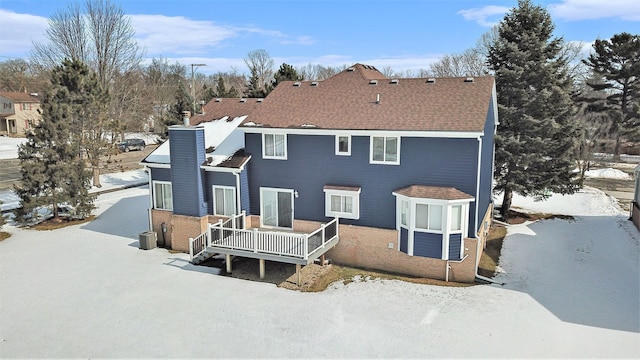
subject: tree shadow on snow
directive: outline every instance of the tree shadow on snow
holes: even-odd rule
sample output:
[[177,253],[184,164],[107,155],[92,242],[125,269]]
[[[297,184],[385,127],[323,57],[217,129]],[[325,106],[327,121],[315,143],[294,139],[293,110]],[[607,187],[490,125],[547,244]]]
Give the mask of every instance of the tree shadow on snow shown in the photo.
[[505,288],[527,293],[562,321],[596,327],[640,333],[640,262],[638,256],[638,246],[640,242],[640,234],[624,216],[581,216],[572,221],[558,219],[541,221],[526,225],[518,225],[526,228],[518,229],[506,237],[500,263],[505,272],[496,277],[498,281],[506,283]]
[[100,233],[124,237],[139,240],[139,234],[148,230],[148,196],[144,195],[125,198],[119,200],[90,222],[82,226],[83,229],[94,231]]

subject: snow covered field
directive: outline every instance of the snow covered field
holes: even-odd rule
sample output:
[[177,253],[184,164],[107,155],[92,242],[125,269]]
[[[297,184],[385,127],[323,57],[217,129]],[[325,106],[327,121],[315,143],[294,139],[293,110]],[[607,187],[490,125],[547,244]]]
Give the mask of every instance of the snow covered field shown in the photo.
[[4,226],[14,235],[0,244],[0,357],[53,358],[259,358],[571,358],[640,358],[640,234],[604,193],[591,188],[571,196],[554,196],[546,203],[536,203],[516,196],[514,205],[553,212],[577,215],[574,221],[552,220],[514,226],[505,240],[501,265],[504,270],[497,278],[507,285],[481,285],[465,288],[450,288],[379,280],[335,284],[322,293],[301,293],[280,288],[273,285],[213,275],[215,269],[190,265],[186,254],[173,254],[163,249],[138,250],[138,234],[147,230],[148,188],[140,187],[99,195],[98,218],[90,223],[52,231],[36,231]]

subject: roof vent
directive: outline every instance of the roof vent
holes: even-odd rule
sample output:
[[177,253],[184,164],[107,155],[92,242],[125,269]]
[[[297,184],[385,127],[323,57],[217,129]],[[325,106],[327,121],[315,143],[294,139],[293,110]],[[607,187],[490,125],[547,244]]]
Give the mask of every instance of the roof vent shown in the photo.
[[298,87],[302,84],[298,81],[297,81],[295,82],[294,82],[293,86]]
[[220,102],[223,100],[221,98],[217,98],[216,97],[215,102]]
[[262,98],[258,98],[260,99],[257,99],[258,104],[259,103],[263,102],[264,99]]
[[474,78],[472,77],[469,77],[465,78],[464,82],[468,83],[472,83],[474,82]]
[[248,100],[245,98],[241,98],[240,101],[242,103],[246,102]]
[[426,82],[429,83],[435,83],[436,81],[436,79],[434,78],[428,78]]
[[311,86],[318,86],[319,82],[317,81],[313,81],[311,84]]
[[351,72],[355,71],[355,68],[354,67],[350,67],[345,70]]
[[397,79],[391,79],[390,83],[393,84],[398,84],[399,82],[399,80]]
[[369,84],[373,85],[377,85],[378,81],[379,80],[371,80],[370,79]]

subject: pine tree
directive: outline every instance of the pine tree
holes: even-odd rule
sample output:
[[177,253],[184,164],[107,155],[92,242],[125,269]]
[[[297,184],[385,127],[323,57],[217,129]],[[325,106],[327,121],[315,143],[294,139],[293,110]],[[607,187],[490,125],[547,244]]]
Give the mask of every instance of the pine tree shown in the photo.
[[78,109],[90,105],[85,94],[80,92],[87,89],[82,86],[87,80],[86,66],[79,66],[79,62],[65,60],[62,65],[55,68],[51,76],[51,87],[44,93],[41,101],[42,119],[27,136],[27,141],[19,146],[18,156],[20,160],[22,178],[20,186],[15,186],[15,190],[20,199],[21,207],[16,210],[16,219],[23,222],[34,216],[40,207],[50,207],[55,218],[59,218],[59,207],[66,204],[70,207],[73,217],[86,218],[94,208],[93,202],[96,197],[88,193],[90,185],[90,174],[85,168],[85,163],[81,155],[82,137],[76,131]]
[[593,46],[594,52],[583,62],[595,73],[597,81],[588,81],[587,85],[598,93],[594,96],[587,93],[580,99],[588,105],[588,111],[605,114],[609,117],[612,126],[611,130],[616,140],[614,152],[615,157],[620,155],[621,141],[623,136],[634,138],[640,136],[640,36],[624,32],[615,35],[609,40],[596,40]]
[[263,90],[263,88],[259,82],[259,77],[256,70],[252,68],[247,88],[245,92],[246,97],[251,98],[264,98],[268,93],[267,91]]
[[569,194],[578,190],[579,182],[573,174],[577,142],[581,132],[573,120],[574,106],[570,96],[572,89],[572,80],[567,74],[567,62],[559,55],[563,40],[552,36],[554,25],[548,12],[540,6],[535,6],[528,0],[518,0],[518,7],[511,10],[499,24],[499,36],[489,48],[489,65],[495,72],[500,124],[497,128],[495,162],[495,191],[504,193],[501,211],[503,218],[507,220],[514,192],[539,199],[547,199],[551,192]]
[[175,95],[174,102],[170,109],[169,113],[163,125],[164,125],[163,133],[167,136],[168,134],[168,127],[174,125],[179,125],[183,123],[183,118],[182,111],[190,111],[192,115],[193,113],[191,97],[185,87],[183,83],[180,83]]
[[283,63],[280,67],[278,71],[274,75],[274,79],[271,85],[271,89],[274,89],[280,82],[285,81],[299,81],[303,80],[303,77],[299,75],[293,66]]
[[215,93],[214,97],[225,98],[235,98],[239,96],[238,91],[233,86],[229,89],[227,91],[226,87],[225,82],[222,76],[219,76],[217,80]]

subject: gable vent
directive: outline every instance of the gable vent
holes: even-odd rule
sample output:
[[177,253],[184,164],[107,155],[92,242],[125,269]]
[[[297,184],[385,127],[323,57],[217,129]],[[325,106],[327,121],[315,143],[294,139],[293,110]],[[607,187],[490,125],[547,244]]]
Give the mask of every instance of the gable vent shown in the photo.
[[474,82],[474,78],[472,77],[469,77],[465,78],[464,82],[468,83],[472,83]]
[[378,80],[371,80],[370,79],[369,84],[373,85],[377,85],[378,84]]
[[293,86],[296,87],[298,87],[302,84],[299,82],[294,82]]
[[393,79],[389,82],[392,84],[398,84],[399,82],[399,80],[397,79]]
[[435,83],[436,81],[436,79],[434,78],[428,78],[426,82],[429,83]]
[[311,84],[311,86],[318,86],[319,82],[317,81],[313,81]]

